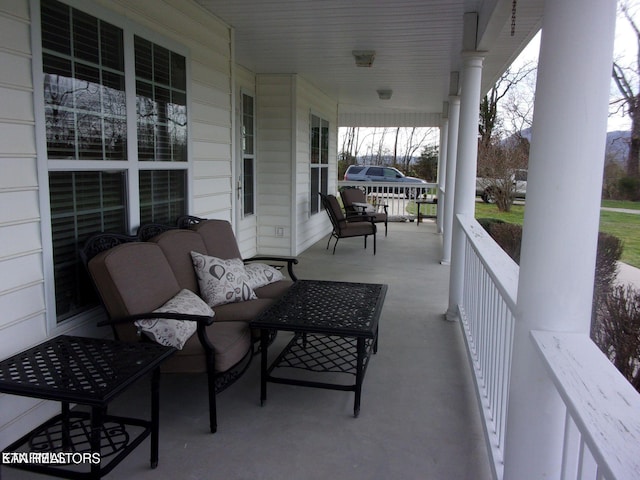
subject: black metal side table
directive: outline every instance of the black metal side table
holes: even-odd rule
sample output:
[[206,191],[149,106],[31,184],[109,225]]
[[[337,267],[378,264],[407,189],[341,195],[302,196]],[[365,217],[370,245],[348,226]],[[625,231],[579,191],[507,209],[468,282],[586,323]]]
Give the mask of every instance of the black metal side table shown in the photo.
[[415,202],[417,206],[417,214],[416,223],[418,227],[421,222],[421,219],[426,217],[427,215],[421,213],[421,206],[424,205],[428,205],[437,203],[432,200],[424,200],[416,199]]
[[[176,350],[154,343],[130,343],[108,340],[63,335],[52,339],[0,362],[0,392],[62,402],[61,413],[10,445],[2,453],[5,466],[67,478],[99,478],[109,472],[147,437],[151,434],[151,467],[156,468],[158,461],[159,400],[159,365]],[[107,415],[107,405],[140,378],[151,372],[151,420]],[[70,411],[70,403],[89,406],[90,412]],[[33,460],[37,463],[24,463]],[[76,459],[86,460],[79,463]]]
[[[359,416],[362,385],[371,354],[377,352],[378,336],[378,324],[387,291],[387,285],[380,284],[304,280],[300,280],[291,287],[288,292],[251,323],[252,328],[261,328],[261,404],[265,403],[268,382],[354,392],[354,417]],[[269,331],[294,331],[294,336],[272,364],[268,366]],[[330,383],[316,378],[318,373],[321,378],[328,373],[355,377],[355,383]],[[275,369],[291,369],[304,370],[309,378],[297,378],[273,375]]]

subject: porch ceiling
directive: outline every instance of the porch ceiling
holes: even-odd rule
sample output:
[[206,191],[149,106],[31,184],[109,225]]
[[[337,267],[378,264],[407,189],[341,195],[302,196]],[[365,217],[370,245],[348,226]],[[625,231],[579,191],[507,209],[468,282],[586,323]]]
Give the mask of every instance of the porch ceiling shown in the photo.
[[[348,0],[195,0],[234,28],[236,62],[256,73],[284,73],[300,75],[325,92],[338,98],[342,125],[364,124],[437,123],[449,93],[451,71],[460,71],[463,46],[463,20],[465,12],[478,12],[478,49],[487,51],[483,76],[483,89],[487,91],[538,30],[542,13],[543,0],[517,0],[515,34],[511,37],[511,0]],[[355,66],[352,50],[374,50],[376,54],[372,68],[359,68]],[[391,100],[379,100],[377,89],[391,89],[393,93]]]

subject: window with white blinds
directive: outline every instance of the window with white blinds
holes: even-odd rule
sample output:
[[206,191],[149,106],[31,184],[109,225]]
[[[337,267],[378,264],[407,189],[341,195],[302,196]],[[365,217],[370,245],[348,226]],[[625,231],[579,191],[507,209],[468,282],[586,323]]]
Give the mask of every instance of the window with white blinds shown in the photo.
[[[94,306],[97,302],[78,255],[78,248],[90,234],[100,231],[128,232],[132,229],[131,218],[139,218],[139,223],[173,223],[177,217],[187,213],[188,141],[186,57],[130,31],[135,26],[120,27],[56,0],[41,0],[41,24],[44,109],[50,201],[56,312],[58,323]],[[127,97],[127,78],[136,91]],[[132,55],[131,70],[127,69],[126,55]],[[135,109],[128,109],[128,98],[135,100]],[[165,162],[173,162],[171,168],[164,167]]]

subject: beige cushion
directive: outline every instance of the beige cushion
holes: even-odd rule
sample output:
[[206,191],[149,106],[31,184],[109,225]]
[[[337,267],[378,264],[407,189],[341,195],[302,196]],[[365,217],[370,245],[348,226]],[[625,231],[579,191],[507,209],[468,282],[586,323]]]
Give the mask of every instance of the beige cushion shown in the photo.
[[253,290],[275,282],[280,281],[285,279],[284,275],[277,269],[269,265],[261,263],[248,263],[243,266],[249,278],[249,285]]
[[251,300],[240,303],[235,303],[219,305],[211,308],[215,314],[215,322],[221,322],[225,321],[234,322],[234,321],[247,323],[255,319],[264,310],[273,303],[273,300],[266,298],[258,298],[260,299]]
[[[197,322],[171,319],[153,319],[137,320],[134,324],[149,337],[156,342],[166,346],[170,346],[178,349],[182,349],[185,343],[197,330]],[[162,306],[154,311],[160,313],[175,313],[208,316],[214,316],[213,311],[205,302],[192,292],[184,288]]]
[[207,254],[206,248],[201,236],[194,231],[181,229],[176,229],[167,231],[151,239],[151,241],[157,244],[162,249],[179,285],[183,289],[188,289],[196,293],[199,293],[198,281],[193,267],[192,258],[190,252],[195,251],[203,254]]
[[198,281],[201,296],[210,307],[229,303],[242,302],[257,298],[253,290],[249,285],[249,278],[245,270],[243,262],[238,258],[226,260],[201,254],[197,252],[191,252],[194,267]]
[[[215,372],[224,372],[240,361],[250,351],[252,342],[251,333],[247,323],[243,322],[222,322],[216,321],[211,325],[206,327],[206,333],[214,348],[215,354]],[[206,359],[197,335],[193,335],[185,344],[183,348],[161,365],[161,371],[168,373],[199,373],[206,372]]]
[[290,280],[285,279],[285,280],[278,281],[258,288],[254,290],[259,299],[276,299],[280,297],[287,292],[294,282]]
[[[153,243],[143,242],[130,242],[112,248],[97,255],[88,262],[89,270],[111,318],[117,319],[132,315],[150,312],[161,306],[181,290],[174,276],[171,268],[159,246]],[[135,325],[130,323],[116,325],[119,339],[126,341],[138,341]]]
[[237,241],[230,223],[224,220],[211,219],[202,221],[191,228],[200,234],[205,245],[207,254],[213,256],[223,259],[242,258]]

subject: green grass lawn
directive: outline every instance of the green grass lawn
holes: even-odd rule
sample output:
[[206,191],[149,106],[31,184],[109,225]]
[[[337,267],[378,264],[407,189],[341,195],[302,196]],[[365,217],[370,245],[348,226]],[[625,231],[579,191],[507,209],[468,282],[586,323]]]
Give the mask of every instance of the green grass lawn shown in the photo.
[[[602,211],[600,219],[600,230],[615,236],[621,239],[623,243],[623,252],[621,260],[624,262],[634,266],[640,268],[640,215],[606,211]],[[496,218],[511,223],[522,224],[524,215],[524,205],[513,205],[511,212],[506,213],[498,211],[496,206],[482,203],[476,203],[476,218]],[[608,201],[603,201],[603,206],[612,208],[616,208],[640,210],[640,203],[636,202]]]
[[495,204],[476,203],[475,218],[494,218],[502,220],[508,223],[512,223],[521,225],[523,224],[524,210],[524,205],[513,205],[510,212],[499,212]]

